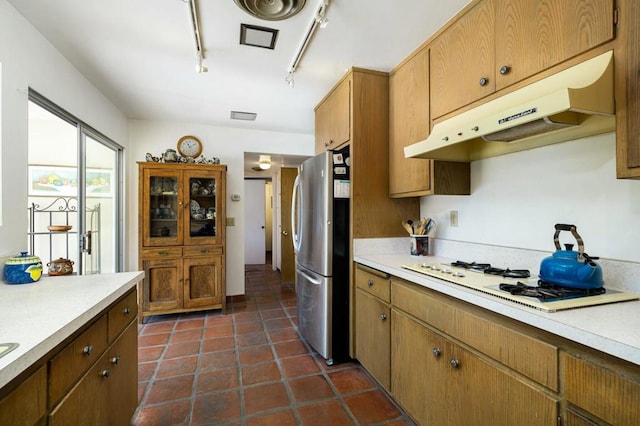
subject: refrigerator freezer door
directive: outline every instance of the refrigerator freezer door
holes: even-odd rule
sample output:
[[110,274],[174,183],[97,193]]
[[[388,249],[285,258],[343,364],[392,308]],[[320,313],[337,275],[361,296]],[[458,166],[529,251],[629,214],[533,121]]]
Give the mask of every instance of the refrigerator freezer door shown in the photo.
[[295,234],[297,241],[297,262],[305,268],[327,277],[333,275],[331,251],[333,246],[333,170],[332,152],[328,151],[305,161],[300,167],[298,192],[297,197],[297,216],[298,222]]
[[305,269],[298,265],[296,269],[296,283],[298,319],[298,328],[305,340],[324,358],[328,360],[332,359],[332,345],[331,341],[332,321],[331,303],[332,295],[332,278],[321,276]]

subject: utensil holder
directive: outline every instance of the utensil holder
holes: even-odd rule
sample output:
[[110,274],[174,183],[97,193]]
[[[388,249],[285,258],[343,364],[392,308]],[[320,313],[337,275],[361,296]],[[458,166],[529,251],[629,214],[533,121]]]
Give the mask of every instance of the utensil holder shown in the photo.
[[415,255],[428,256],[429,254],[429,237],[426,235],[410,235],[410,251],[411,255]]

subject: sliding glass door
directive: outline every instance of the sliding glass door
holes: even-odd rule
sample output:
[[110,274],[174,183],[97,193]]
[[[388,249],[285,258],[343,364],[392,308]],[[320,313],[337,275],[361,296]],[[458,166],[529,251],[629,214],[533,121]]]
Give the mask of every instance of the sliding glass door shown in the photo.
[[29,93],[29,155],[28,208],[29,219],[28,240],[30,253],[39,256],[48,272],[47,264],[61,259],[73,262],[73,273],[87,274],[123,271],[122,248],[122,214],[120,205],[122,148],[115,143],[34,92]]

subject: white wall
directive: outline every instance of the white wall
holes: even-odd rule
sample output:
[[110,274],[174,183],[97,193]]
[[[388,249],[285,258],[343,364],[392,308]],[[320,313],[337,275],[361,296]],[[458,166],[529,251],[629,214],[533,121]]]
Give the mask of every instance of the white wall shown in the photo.
[[27,214],[27,193],[28,87],[32,88],[93,127],[97,129],[124,147],[128,145],[127,119],[122,114],[5,0],[0,0],[0,61],[2,65],[1,115],[2,175],[1,179],[3,220],[0,230],[0,257],[12,256],[26,248]]
[[[471,166],[471,196],[430,196],[421,198],[421,215],[435,218],[438,222],[437,237],[443,239],[554,252],[553,236],[555,223],[575,224],[585,243],[585,251],[592,256],[635,262],[640,262],[640,181],[617,180],[615,174],[615,135],[612,133],[473,162]],[[452,209],[459,211],[459,227],[449,227],[449,213]],[[569,233],[562,232],[561,242],[575,242]],[[467,259],[479,261],[484,259]]]
[[[292,134],[233,128],[225,128],[200,124],[141,121],[130,121],[129,139],[133,141],[129,150],[128,174],[130,178],[127,183],[129,198],[129,219],[127,225],[127,242],[130,248],[129,269],[137,268],[138,223],[136,214],[138,205],[137,192],[138,167],[136,161],[144,161],[147,151],[157,157],[168,148],[175,149],[179,137],[190,134],[196,136],[203,142],[203,155],[207,158],[217,157],[228,166],[227,177],[227,217],[235,217],[236,226],[226,228],[227,249],[226,265],[227,295],[244,294],[244,173],[244,152],[260,152],[278,154],[303,155],[314,155],[314,138],[312,134]],[[240,194],[241,201],[230,201],[231,194]]]

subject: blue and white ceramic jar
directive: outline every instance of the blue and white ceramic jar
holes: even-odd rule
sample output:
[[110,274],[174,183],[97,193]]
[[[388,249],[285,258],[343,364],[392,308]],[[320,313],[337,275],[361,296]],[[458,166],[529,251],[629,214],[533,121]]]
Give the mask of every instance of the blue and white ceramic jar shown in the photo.
[[19,256],[12,257],[5,263],[4,270],[4,280],[9,284],[20,284],[36,282],[41,278],[43,267],[42,263],[39,257],[35,256],[29,256],[27,252],[22,252]]

